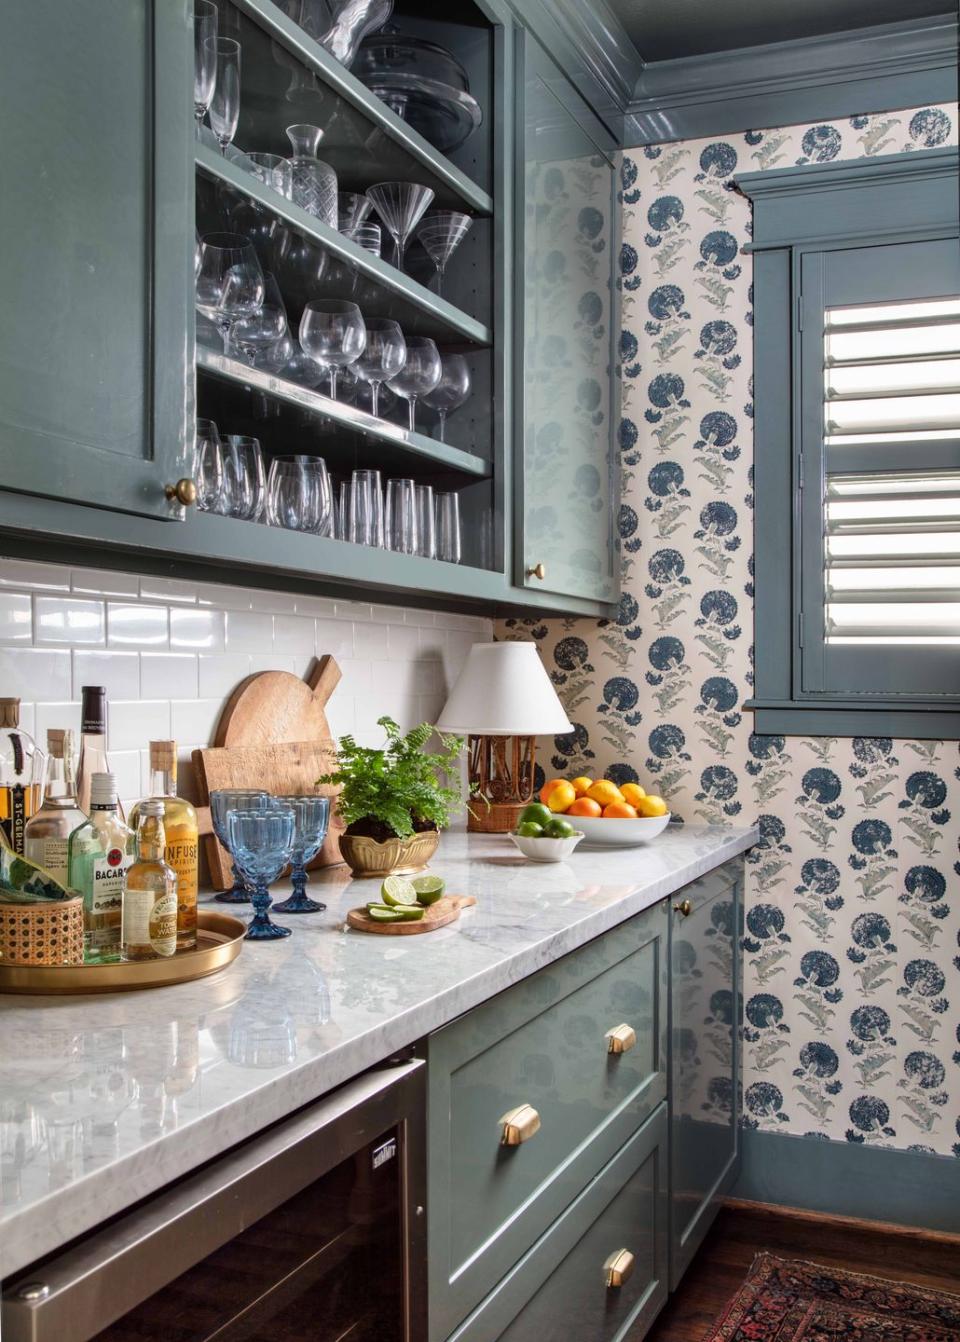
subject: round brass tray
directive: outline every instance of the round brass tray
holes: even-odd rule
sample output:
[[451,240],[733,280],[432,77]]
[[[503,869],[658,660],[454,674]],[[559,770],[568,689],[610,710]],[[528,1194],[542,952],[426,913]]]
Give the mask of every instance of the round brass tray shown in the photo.
[[140,962],[119,962],[101,965],[67,966],[32,966],[0,964],[0,992],[49,995],[118,992],[161,987],[205,977],[216,972],[232,962],[240,952],[247,928],[246,923],[228,914],[211,910],[199,910],[198,915],[198,941],[196,949],[179,953],[172,957]]

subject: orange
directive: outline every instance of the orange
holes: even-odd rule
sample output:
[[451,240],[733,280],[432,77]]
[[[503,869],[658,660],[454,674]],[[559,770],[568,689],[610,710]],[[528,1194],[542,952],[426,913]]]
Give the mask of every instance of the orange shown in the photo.
[[636,783],[628,782],[621,785],[620,789],[625,800],[635,807],[646,795],[645,790]]
[[595,782],[586,793],[589,797],[604,807],[614,802],[621,802],[625,799],[619,788],[609,780],[602,779]]
[[586,796],[580,796],[570,806],[566,814],[572,816],[580,816],[597,818],[601,816],[602,809],[599,803]]
[[593,780],[585,776],[579,776],[570,781],[578,797],[586,795],[593,784]]
[[576,799],[576,794],[571,784],[564,780],[559,780],[557,784],[550,790],[545,799],[545,803],[552,812],[560,814],[565,813]]
[[555,778],[546,781],[540,791],[539,796],[541,802],[547,805],[547,799],[551,791],[557,786],[566,780]]
[[653,795],[647,795],[638,802],[637,810],[641,816],[649,818],[664,816],[668,813],[668,807],[661,797]]
[[623,801],[614,801],[604,808],[602,814],[603,818],[637,818],[637,810],[627,802]]

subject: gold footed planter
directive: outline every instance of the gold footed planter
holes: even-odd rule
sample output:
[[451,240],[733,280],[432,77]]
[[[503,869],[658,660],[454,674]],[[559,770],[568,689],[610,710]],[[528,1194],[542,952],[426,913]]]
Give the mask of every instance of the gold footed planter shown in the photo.
[[381,843],[366,836],[342,834],[339,841],[342,855],[355,877],[359,878],[414,874],[425,869],[437,848],[440,836],[438,831],[433,830],[414,834],[408,838],[394,838]]

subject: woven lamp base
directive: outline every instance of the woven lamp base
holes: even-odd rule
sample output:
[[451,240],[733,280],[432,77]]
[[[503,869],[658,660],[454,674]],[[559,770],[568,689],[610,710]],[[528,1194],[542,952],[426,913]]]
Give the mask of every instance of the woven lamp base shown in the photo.
[[520,813],[534,798],[535,760],[535,738],[531,736],[496,737],[470,735],[468,744],[470,807],[468,818],[468,831],[482,833],[506,833],[515,829]]
[[508,833],[516,829],[520,814],[530,802],[491,803],[489,809],[481,799],[471,798],[467,827],[469,832],[495,834]]

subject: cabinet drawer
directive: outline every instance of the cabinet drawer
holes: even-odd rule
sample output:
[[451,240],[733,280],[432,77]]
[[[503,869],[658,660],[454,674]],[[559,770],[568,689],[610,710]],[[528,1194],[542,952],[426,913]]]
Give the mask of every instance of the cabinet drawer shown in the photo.
[[[661,1308],[667,1296],[666,1198],[667,1194],[667,1116],[664,1104],[592,1182],[463,1325],[450,1342],[570,1342],[570,1338],[593,1342],[618,1342],[627,1335],[640,1338]],[[630,1255],[629,1274],[620,1286],[608,1285],[606,1265],[624,1250]]]
[[[667,907],[662,903],[514,987],[433,1036],[430,1041],[430,1132],[445,1135],[430,1145],[431,1336],[443,1338],[494,1285],[666,1097],[665,995]],[[540,1130],[517,1146],[502,1145],[502,1116],[521,1105],[531,1105],[539,1117]],[[606,1032],[627,1024],[637,1039],[627,1052],[610,1053]]]

